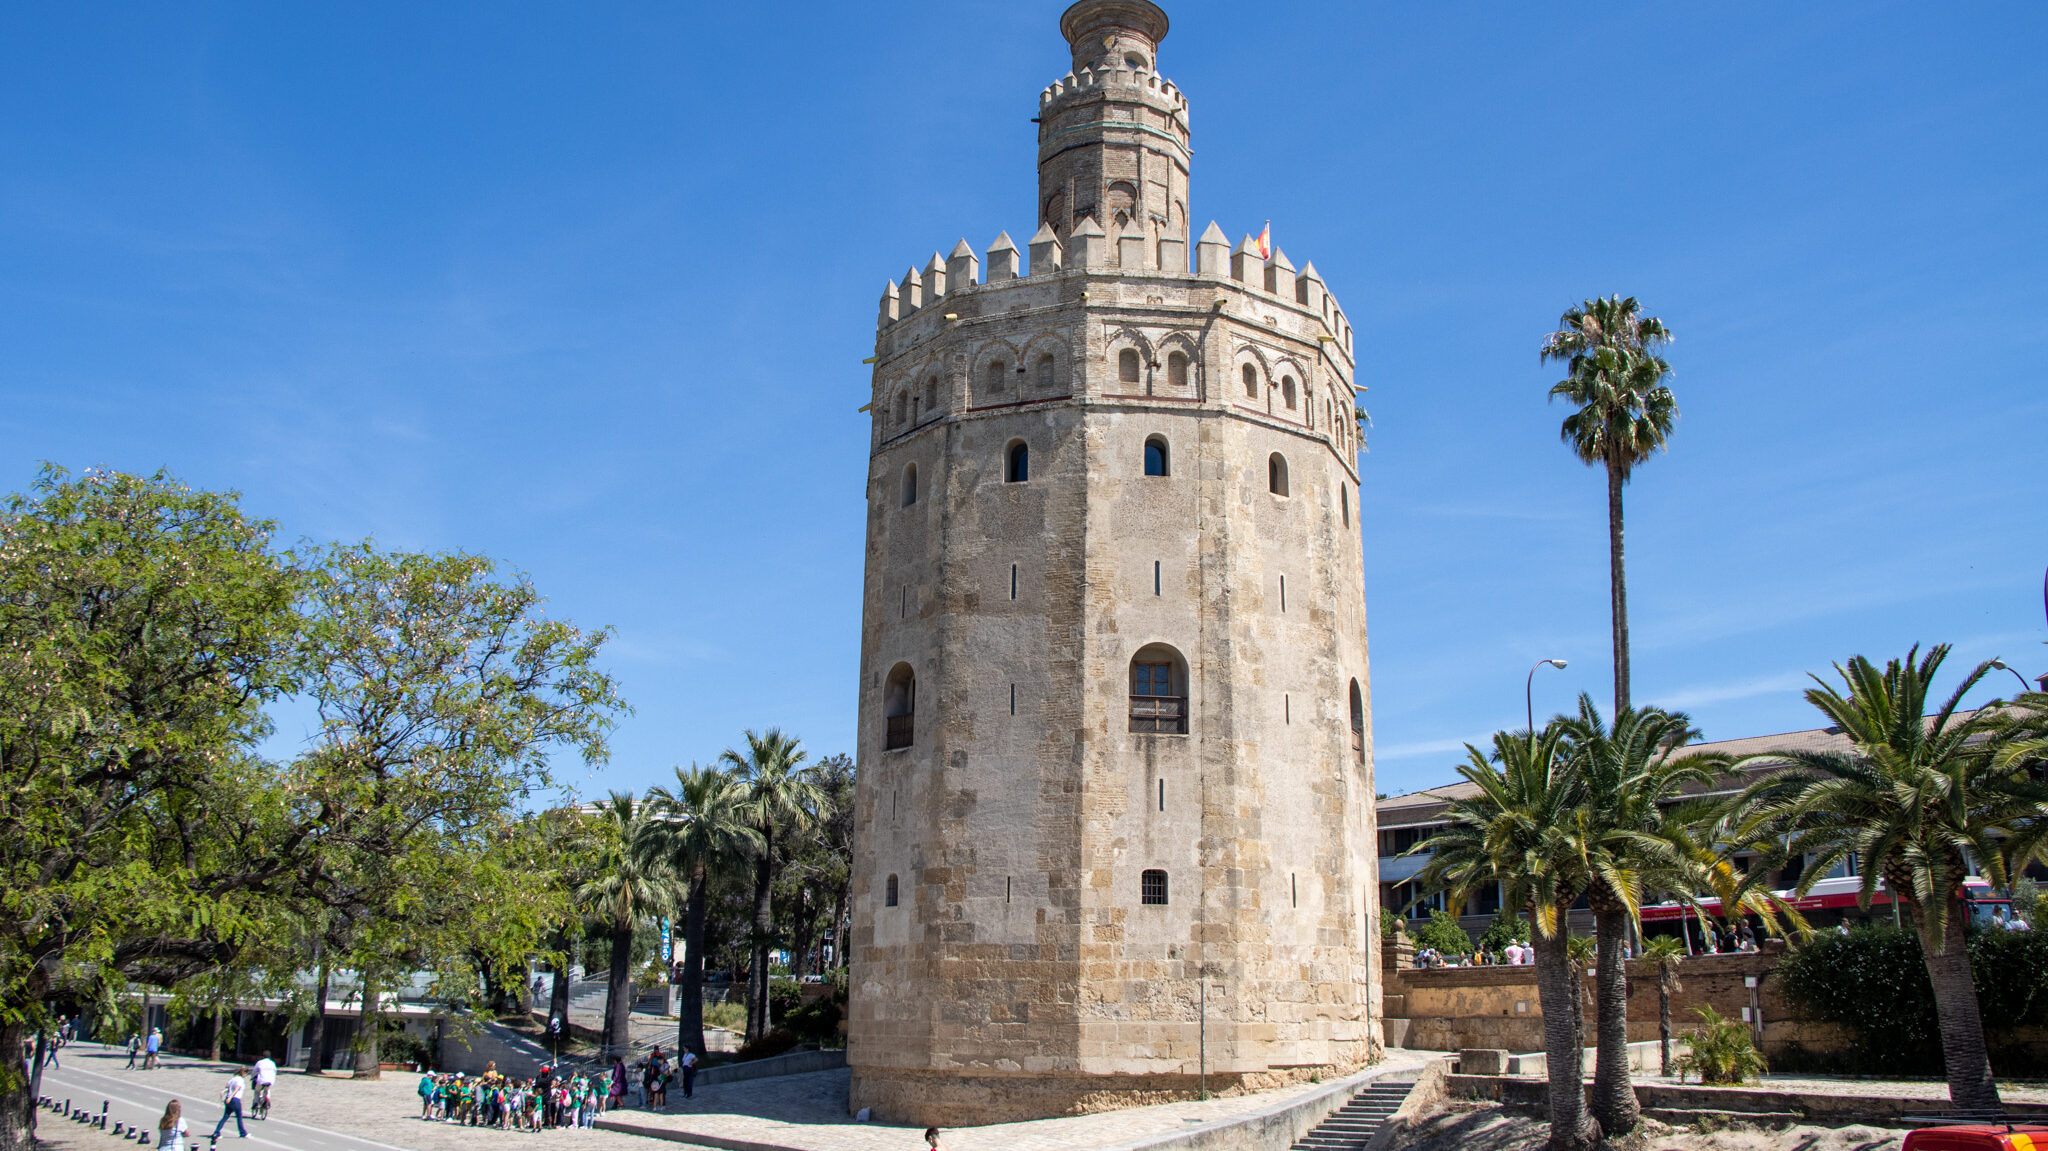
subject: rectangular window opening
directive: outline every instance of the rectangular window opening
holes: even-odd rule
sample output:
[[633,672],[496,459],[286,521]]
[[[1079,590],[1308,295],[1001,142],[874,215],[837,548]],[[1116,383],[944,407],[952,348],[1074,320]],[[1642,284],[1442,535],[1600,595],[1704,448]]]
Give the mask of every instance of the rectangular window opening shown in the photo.
[[1283,722],[1286,724],[1291,724],[1291,696],[1283,694]]
[[1017,599],[1018,585],[1018,565],[1013,564],[1011,568],[1010,579],[1010,597],[1013,601]]
[[1279,588],[1280,608],[1283,613],[1286,611],[1286,588],[1285,575],[1279,576]]
[[1164,782],[1163,778],[1158,781],[1158,810],[1163,812],[1164,808]]
[[1016,713],[1016,686],[1013,682],[1010,686],[1010,701],[1009,699],[1010,713],[1013,717]]
[[1155,560],[1154,569],[1154,592],[1155,596],[1161,595],[1161,561]]
[[1011,877],[1006,877],[1006,903],[1012,902],[1012,883],[1013,881]]
[[1298,875],[1291,873],[1290,878],[1292,905],[1298,909],[1299,904],[1298,895]]

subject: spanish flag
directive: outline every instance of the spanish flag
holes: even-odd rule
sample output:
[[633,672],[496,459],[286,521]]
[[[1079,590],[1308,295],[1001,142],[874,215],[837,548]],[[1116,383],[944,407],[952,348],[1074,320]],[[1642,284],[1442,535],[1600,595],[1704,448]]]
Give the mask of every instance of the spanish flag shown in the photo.
[[1270,220],[1268,220],[1256,241],[1257,247],[1262,259],[1270,260],[1272,253],[1270,231]]

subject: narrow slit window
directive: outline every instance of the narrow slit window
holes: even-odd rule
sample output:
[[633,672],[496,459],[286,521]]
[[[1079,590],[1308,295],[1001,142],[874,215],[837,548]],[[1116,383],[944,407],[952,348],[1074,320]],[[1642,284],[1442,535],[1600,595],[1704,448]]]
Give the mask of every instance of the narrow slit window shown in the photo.
[[1284,724],[1291,724],[1291,695],[1283,694],[1283,720]]
[[1298,891],[1298,875],[1291,872],[1290,877],[1291,897],[1293,906],[1298,908],[1299,904]]
[[1010,579],[1010,598],[1016,601],[1018,592],[1018,565],[1013,563],[1011,566]]
[[1286,610],[1286,579],[1284,575],[1279,576],[1279,594],[1280,610],[1284,613]]
[[915,463],[908,464],[903,473],[901,491],[901,501],[903,506],[907,507],[916,503],[918,496],[918,472]]
[[1164,808],[1164,782],[1163,778],[1158,781],[1158,810],[1163,812]]
[[1012,877],[1006,877],[1006,903],[1011,902],[1013,893],[1012,887],[1013,881]]
[[1340,496],[1340,508],[1343,526],[1348,528],[1350,524],[1348,492],[1348,485],[1339,484]]
[[1155,596],[1161,595],[1162,582],[1161,561],[1155,560],[1154,569],[1154,592]]
[[1141,905],[1163,906],[1168,904],[1168,878],[1165,870],[1148,869],[1141,872]]
[[899,905],[899,886],[898,875],[891,874],[886,877],[885,888],[885,907],[895,907]]
[[1009,703],[1010,713],[1013,717],[1016,713],[1016,685],[1012,683],[1009,690]]

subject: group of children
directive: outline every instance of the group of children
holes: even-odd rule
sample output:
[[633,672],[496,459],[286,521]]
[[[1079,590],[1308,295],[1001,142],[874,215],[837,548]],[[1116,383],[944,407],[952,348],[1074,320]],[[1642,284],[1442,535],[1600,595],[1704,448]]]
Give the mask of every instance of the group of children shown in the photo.
[[593,1127],[597,1116],[613,1104],[608,1074],[567,1073],[545,1065],[533,1080],[515,1080],[498,1073],[494,1063],[481,1076],[427,1073],[417,1086],[422,1103],[422,1119],[473,1126],[532,1131],[560,1127]]

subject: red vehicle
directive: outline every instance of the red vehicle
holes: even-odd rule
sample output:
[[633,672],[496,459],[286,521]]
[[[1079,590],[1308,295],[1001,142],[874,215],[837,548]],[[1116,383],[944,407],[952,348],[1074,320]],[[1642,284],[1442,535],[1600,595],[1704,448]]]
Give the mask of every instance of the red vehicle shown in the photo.
[[[1795,899],[1789,889],[1774,892],[1803,915],[1815,927],[1830,926],[1847,915],[1860,914],[1857,903],[1861,880],[1853,875],[1821,880],[1804,896]],[[2012,914],[2010,900],[1995,894],[1987,881],[1972,875],[1964,881],[1965,896],[1971,921],[1976,926],[1987,926],[2001,908],[2008,917]],[[1674,926],[1697,919],[1691,907],[1673,901],[1641,908],[1641,917],[1646,929],[1660,924]],[[1869,912],[1889,917],[1891,896],[1880,879]],[[1710,916],[1719,911],[1719,900],[1708,898],[1700,902]]]
[[2048,1125],[2026,1124],[1997,1124],[1979,1123],[1922,1128],[1908,1133],[1901,1151],[2048,1151]]

